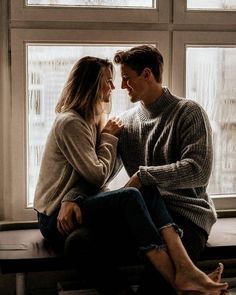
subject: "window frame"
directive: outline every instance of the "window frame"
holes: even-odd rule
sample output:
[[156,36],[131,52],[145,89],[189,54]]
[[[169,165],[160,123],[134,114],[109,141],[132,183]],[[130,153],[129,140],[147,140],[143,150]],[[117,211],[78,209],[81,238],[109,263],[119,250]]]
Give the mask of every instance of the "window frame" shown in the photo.
[[[172,91],[177,95],[182,97],[186,97],[185,89],[186,87],[185,81],[186,71],[186,46],[189,45],[218,46],[225,46],[236,45],[235,33],[231,32],[210,32],[202,31],[198,32],[188,31],[177,31],[173,33],[173,40],[172,63]],[[236,212],[236,193],[234,194],[225,195],[223,194],[215,195],[211,195],[212,198],[215,204],[216,208],[219,213],[230,212],[228,211]]]
[[[218,43],[222,45],[236,43],[235,36],[236,26],[235,19],[235,12],[192,10],[186,11],[186,0],[171,1],[159,0],[156,9],[108,8],[26,7],[23,0],[2,0],[4,22],[5,26],[2,30],[4,36],[0,35],[1,45],[3,52],[1,64],[4,68],[4,77],[0,77],[2,98],[0,102],[4,108],[0,110],[3,124],[0,128],[0,132],[3,136],[3,141],[0,145],[0,156],[4,160],[0,171],[1,179],[0,203],[3,204],[0,209],[0,220],[31,220],[36,218],[35,211],[25,208],[26,200],[26,155],[25,150],[26,128],[26,120],[24,112],[24,96],[26,84],[24,73],[26,64],[26,58],[24,52],[24,46],[25,42],[34,43],[46,42],[65,43],[74,43],[78,42],[95,44],[103,41],[106,44],[118,43],[131,44],[155,43],[159,41],[159,47],[163,54],[165,62],[164,79],[164,85],[168,86],[176,95],[185,96],[185,60],[184,45],[186,41],[196,44],[203,42],[210,45]],[[217,212],[233,212],[234,216],[236,212],[236,196],[213,196]]]
[[11,17],[12,21],[46,21],[50,20],[50,22],[56,21],[59,22],[68,22],[91,23],[101,22],[106,23],[167,23],[169,18],[169,8],[170,4],[169,1],[163,0],[156,0],[156,8],[152,9],[140,8],[141,9],[133,8],[100,8],[96,7],[92,8],[88,7],[60,7],[30,6],[26,6],[24,0],[11,0]]
[[[174,2],[174,24],[187,24],[210,25],[234,25],[234,29],[235,27],[236,11],[229,11],[207,10],[201,10],[203,9],[195,10],[187,10],[187,0],[178,0]],[[178,1],[178,5],[177,4]]]
[[12,59],[11,78],[14,83],[12,83],[12,100],[11,104],[12,110],[11,126],[12,124],[11,135],[12,146],[11,153],[11,171],[14,182],[8,181],[11,188],[11,200],[18,200],[18,206],[12,206],[11,213],[13,220],[30,220],[35,219],[35,212],[31,208],[26,208],[27,178],[27,126],[26,117],[27,119],[26,109],[27,109],[25,96],[27,83],[26,78],[22,73],[26,73],[26,52],[25,47],[26,43],[38,43],[91,44],[121,44],[125,45],[132,44],[141,44],[145,43],[154,44],[158,44],[158,48],[162,51],[165,61],[166,59],[165,72],[163,78],[164,82],[168,85],[169,73],[168,69],[169,67],[168,61],[169,53],[169,36],[168,32],[158,31],[160,32],[142,31],[126,31],[121,33],[113,30],[107,31],[105,35],[98,30],[85,31],[81,30],[70,30],[70,34],[65,30],[60,30],[59,35],[57,30],[33,29],[11,29],[11,43]]

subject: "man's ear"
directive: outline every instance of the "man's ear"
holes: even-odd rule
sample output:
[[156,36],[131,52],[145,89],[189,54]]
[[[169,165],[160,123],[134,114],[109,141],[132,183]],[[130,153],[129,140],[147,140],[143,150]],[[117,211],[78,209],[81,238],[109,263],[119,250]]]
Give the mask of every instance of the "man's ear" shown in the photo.
[[143,77],[145,78],[149,78],[152,72],[151,71],[149,68],[144,68],[143,71]]

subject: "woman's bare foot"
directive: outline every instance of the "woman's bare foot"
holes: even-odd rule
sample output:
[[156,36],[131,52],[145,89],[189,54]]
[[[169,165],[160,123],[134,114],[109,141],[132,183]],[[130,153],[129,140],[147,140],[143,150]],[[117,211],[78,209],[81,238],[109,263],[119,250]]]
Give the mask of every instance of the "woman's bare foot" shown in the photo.
[[215,282],[220,282],[221,280],[221,276],[223,272],[224,268],[224,265],[221,263],[219,263],[219,265],[212,273],[208,274],[208,277],[212,279]]
[[[208,292],[191,291],[181,292],[177,294],[179,295],[225,295],[229,294],[227,290],[217,290],[219,291],[211,292],[210,293]],[[208,276],[212,281],[220,283],[221,279],[221,276],[223,272],[224,268],[223,264],[221,263],[219,263],[219,265],[214,271],[209,274],[208,275]]]
[[[223,264],[220,264],[218,268],[208,276],[203,272],[196,268],[192,269],[193,270],[185,269],[180,272],[177,272],[175,280],[175,285],[177,290],[184,291],[196,291],[207,294],[220,294],[221,289],[222,290],[226,290],[229,284],[225,283],[220,283],[221,275],[223,271]],[[219,292],[217,293],[214,292]]]

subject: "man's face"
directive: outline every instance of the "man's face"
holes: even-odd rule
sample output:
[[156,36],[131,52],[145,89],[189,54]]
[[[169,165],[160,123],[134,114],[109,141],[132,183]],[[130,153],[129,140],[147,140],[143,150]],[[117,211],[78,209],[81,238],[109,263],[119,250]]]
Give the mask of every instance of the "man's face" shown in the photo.
[[143,98],[145,82],[145,80],[143,77],[142,72],[139,76],[136,71],[125,65],[121,65],[121,75],[122,79],[121,88],[123,89],[127,89],[128,93],[130,97],[131,102],[135,103]]

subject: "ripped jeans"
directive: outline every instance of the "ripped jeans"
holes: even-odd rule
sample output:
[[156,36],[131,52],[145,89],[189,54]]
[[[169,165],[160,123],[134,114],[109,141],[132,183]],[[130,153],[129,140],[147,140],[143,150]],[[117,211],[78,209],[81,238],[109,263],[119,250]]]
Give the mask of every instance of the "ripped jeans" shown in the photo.
[[132,262],[136,263],[141,258],[145,258],[142,254],[154,248],[164,248],[165,244],[159,230],[172,224],[181,236],[181,232],[175,224],[166,207],[164,201],[156,187],[149,186],[141,188],[141,192],[134,188],[124,188],[108,192],[99,193],[86,199],[80,205],[82,216],[83,224],[78,226],[78,229],[71,233],[66,239],[60,235],[57,229],[57,212],[50,216],[38,213],[39,226],[41,231],[45,238],[57,245],[65,245],[64,251],[69,260],[82,272],[85,277],[101,294],[110,295],[116,294],[121,290],[129,285],[126,277],[122,272],[118,270],[117,266],[123,263]]
[[[176,226],[166,207],[163,199],[160,195],[156,187],[147,186],[142,188],[141,192],[135,188],[123,188],[116,190],[106,192],[102,192],[90,197],[86,198],[80,206],[82,214],[83,224],[91,228],[95,231],[99,231],[106,228],[112,232],[122,232],[125,227],[136,247],[141,251],[145,252],[154,248],[164,248],[165,244],[159,231],[165,227],[173,225],[181,237],[182,233],[181,230]],[[49,217],[43,214],[38,213],[39,226],[44,237],[55,242],[56,236],[61,236],[57,230],[56,225],[57,212]]]

